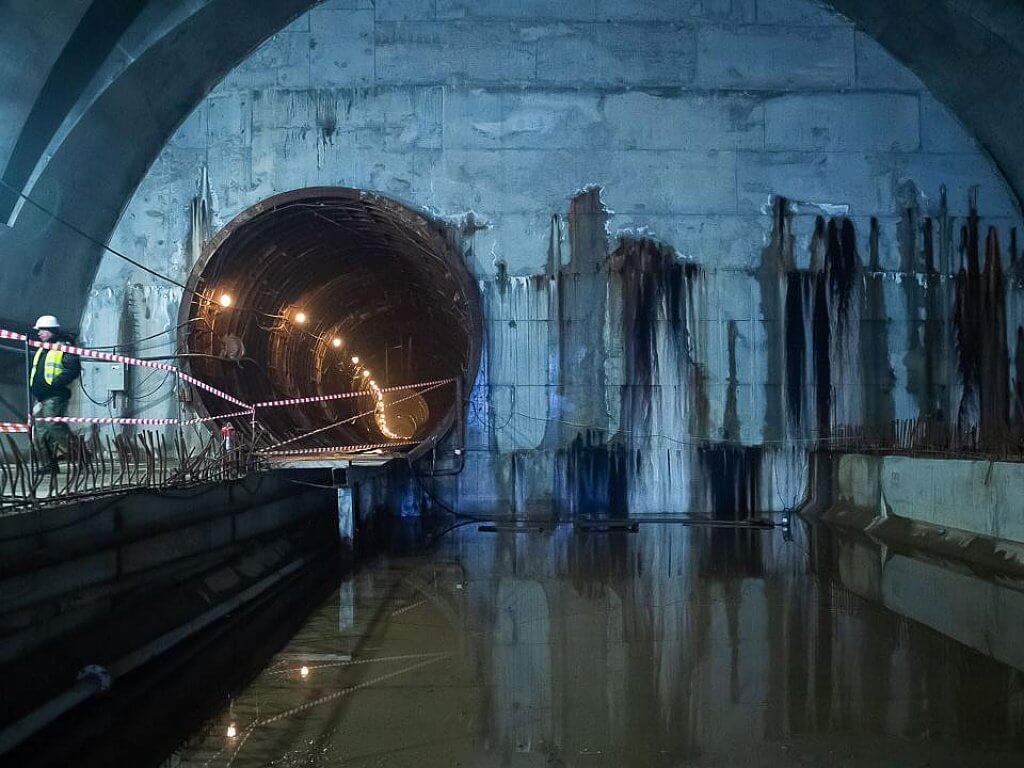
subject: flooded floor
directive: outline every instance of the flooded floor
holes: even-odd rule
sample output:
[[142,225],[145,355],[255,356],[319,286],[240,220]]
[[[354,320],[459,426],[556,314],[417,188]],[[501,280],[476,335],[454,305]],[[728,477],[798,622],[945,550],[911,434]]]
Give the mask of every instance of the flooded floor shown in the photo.
[[[865,538],[801,525],[792,533],[643,524],[635,533],[581,533],[566,525],[541,533],[485,532],[472,525],[449,531],[430,554],[381,558],[357,571],[311,616],[267,668],[173,754],[166,767],[361,766],[1012,766],[1024,765],[1024,675],[1013,666],[1024,654],[1024,604],[1016,585],[994,582],[956,567],[891,552]],[[902,603],[921,606],[922,615],[910,619],[887,607]]]

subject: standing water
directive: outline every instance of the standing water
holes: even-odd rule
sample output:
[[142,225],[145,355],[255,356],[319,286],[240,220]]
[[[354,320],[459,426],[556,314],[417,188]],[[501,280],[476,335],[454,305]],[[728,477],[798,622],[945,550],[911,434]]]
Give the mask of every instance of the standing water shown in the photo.
[[[426,555],[380,558],[343,582],[262,671],[164,761],[166,768],[285,766],[1019,766],[1024,755],[1023,596],[1014,585],[994,582],[957,567],[883,549],[865,537],[802,525],[788,541],[779,530],[730,530],[643,524],[637,532],[581,533],[568,526],[536,532],[486,532],[473,525],[452,530]],[[988,600],[987,619],[971,607]]]

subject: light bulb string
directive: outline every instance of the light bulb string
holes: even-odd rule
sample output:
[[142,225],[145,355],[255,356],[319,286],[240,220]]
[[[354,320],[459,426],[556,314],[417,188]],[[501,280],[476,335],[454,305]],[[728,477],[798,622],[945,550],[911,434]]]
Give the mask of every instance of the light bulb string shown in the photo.
[[[364,417],[373,415],[377,410],[376,404],[374,408],[317,429],[279,442],[266,448],[263,452],[268,452],[337,427],[352,423]],[[393,402],[393,406],[419,396],[442,386],[446,383],[450,383],[451,380],[443,380],[424,387],[421,390]]]

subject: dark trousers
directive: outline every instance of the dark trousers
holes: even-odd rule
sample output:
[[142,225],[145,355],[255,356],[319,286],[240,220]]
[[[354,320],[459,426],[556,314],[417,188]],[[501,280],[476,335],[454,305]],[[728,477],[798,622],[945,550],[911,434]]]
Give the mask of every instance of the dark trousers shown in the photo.
[[[36,446],[40,459],[45,463],[51,463],[57,460],[59,447],[66,451],[71,432],[67,424],[63,422],[35,422],[34,427],[34,437]],[[44,399],[39,401],[39,411],[35,414],[36,418],[65,416],[68,406],[69,398],[58,396]]]

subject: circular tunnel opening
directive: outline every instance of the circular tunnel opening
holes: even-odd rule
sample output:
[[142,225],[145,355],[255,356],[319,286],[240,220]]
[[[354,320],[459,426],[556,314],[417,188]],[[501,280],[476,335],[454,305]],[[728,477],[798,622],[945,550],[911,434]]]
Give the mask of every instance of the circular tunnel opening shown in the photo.
[[[258,409],[259,445],[296,450],[390,442],[433,443],[449,429],[457,417],[459,387],[453,383],[394,390],[390,388],[454,378],[467,387],[473,383],[480,354],[482,322],[478,289],[445,226],[384,196],[343,188],[310,188],[274,196],[242,212],[211,239],[190,278],[191,301],[182,302],[180,342],[192,375],[248,403],[359,392],[357,397]],[[212,416],[226,416],[239,408],[213,394],[196,390],[198,412]],[[234,426],[243,433],[250,431],[250,419],[237,417]]]

